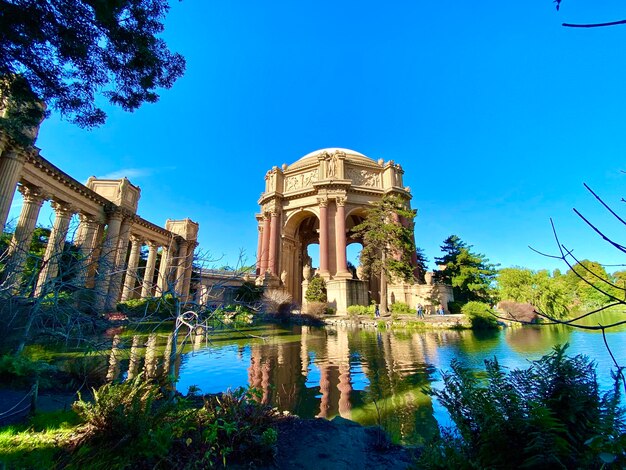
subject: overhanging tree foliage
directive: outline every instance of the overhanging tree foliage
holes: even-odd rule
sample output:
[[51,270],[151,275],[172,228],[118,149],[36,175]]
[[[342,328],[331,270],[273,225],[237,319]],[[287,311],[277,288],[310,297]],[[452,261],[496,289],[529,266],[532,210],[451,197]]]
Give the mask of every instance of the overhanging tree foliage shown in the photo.
[[[390,276],[394,276],[403,280],[410,281],[414,280],[413,269],[411,262],[412,253],[415,249],[413,240],[412,223],[416,214],[415,210],[408,209],[404,200],[397,196],[387,195],[369,209],[364,221],[353,229],[354,234],[363,238],[363,248],[360,255],[360,263],[367,278],[373,273],[380,277],[380,313],[387,314],[387,284]],[[403,218],[407,223],[400,223]]]
[[437,281],[452,284],[455,301],[461,302],[478,301],[491,302],[493,297],[492,286],[496,273],[496,265],[490,263],[483,254],[471,252],[472,245],[468,245],[455,235],[450,235],[441,247],[444,257],[435,258],[436,263],[444,268],[437,273]]
[[157,36],[164,30],[163,22],[169,7],[167,0],[0,0],[0,97],[5,97],[1,107],[8,108],[8,114],[0,118],[0,126],[21,142],[29,138],[21,132],[24,128],[38,124],[46,111],[37,104],[42,102],[50,109],[57,110],[62,116],[83,127],[92,127],[104,123],[106,115],[97,102],[98,96],[103,96],[112,104],[131,112],[145,102],[157,102],[157,88],[169,88],[184,72],[185,62],[182,56],[169,50],[165,42]]

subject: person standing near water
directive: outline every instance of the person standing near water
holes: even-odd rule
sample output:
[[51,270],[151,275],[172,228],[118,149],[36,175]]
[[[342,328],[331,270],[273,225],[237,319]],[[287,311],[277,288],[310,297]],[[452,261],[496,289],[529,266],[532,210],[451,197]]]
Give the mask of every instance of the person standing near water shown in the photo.
[[423,307],[420,302],[420,304],[417,305],[417,317],[420,318],[424,318],[424,314]]

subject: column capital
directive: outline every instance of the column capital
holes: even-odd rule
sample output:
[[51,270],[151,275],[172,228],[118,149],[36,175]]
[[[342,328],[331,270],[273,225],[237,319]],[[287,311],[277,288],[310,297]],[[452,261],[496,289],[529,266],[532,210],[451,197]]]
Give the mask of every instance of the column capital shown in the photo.
[[132,244],[141,244],[143,243],[143,239],[139,235],[133,234],[130,235],[130,240]]
[[75,212],[71,204],[61,201],[52,200],[51,205],[56,215],[60,217],[71,217]]
[[319,197],[321,198],[317,198],[318,203],[320,207],[324,207],[324,208],[328,206],[328,199],[324,197]]
[[335,202],[336,200],[336,205],[339,207],[344,207],[346,202],[346,197],[345,197],[339,196],[341,197],[336,197]]
[[99,220],[97,216],[90,214],[80,212],[78,216],[81,223],[86,224],[95,224],[99,223]]
[[146,243],[149,248],[152,249],[159,249],[157,248],[161,245],[160,244],[152,240],[148,240]]
[[36,186],[32,186],[20,184],[17,189],[22,195],[23,199],[25,203],[35,203],[42,204],[45,196],[41,188]]

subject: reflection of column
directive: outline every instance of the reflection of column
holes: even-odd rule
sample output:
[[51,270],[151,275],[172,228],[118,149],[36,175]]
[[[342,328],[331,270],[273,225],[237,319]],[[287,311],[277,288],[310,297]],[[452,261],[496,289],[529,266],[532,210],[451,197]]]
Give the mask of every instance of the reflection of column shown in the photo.
[[143,298],[147,298],[152,296],[153,281],[157,255],[158,245],[152,241],[148,241],[148,247],[149,247],[147,263],[144,274],[142,286],[141,297]]
[[[164,359],[162,376],[167,377],[171,375],[175,380],[174,373],[176,371],[170,371],[171,361],[173,348],[173,344],[174,334],[172,333],[168,335],[166,346],[164,353]],[[172,380],[168,380],[168,383],[174,385]],[[169,373],[172,372],[172,374]]]
[[350,352],[347,328],[339,328],[337,331],[337,352],[339,363],[339,383],[337,387],[340,392],[340,396],[338,406],[340,416],[349,419],[351,418],[351,411],[350,394],[352,390],[350,370]]
[[137,268],[143,240],[141,238],[135,235],[131,235],[131,250],[128,263],[128,267],[126,272],[121,300],[124,301],[132,298],[137,278]]
[[265,213],[263,217],[262,244],[261,263],[260,274],[263,275],[267,270],[269,266],[269,257],[270,235],[270,218]]
[[341,197],[336,197],[336,204],[335,229],[336,253],[337,275],[339,277],[351,278],[352,276],[347,268],[346,247],[345,209],[345,198]]
[[323,365],[319,364],[320,376],[320,392],[322,396],[320,400],[320,411],[316,417],[326,418],[329,407],[329,395],[330,381],[329,377],[330,373],[330,369],[327,365]]
[[140,357],[138,352],[140,339],[139,335],[134,335],[130,352],[129,365],[127,379],[131,380],[137,375]]
[[121,224],[123,215],[119,212],[115,211],[110,213],[108,223],[107,233],[102,247],[100,260],[98,267],[98,273],[95,282],[95,290],[96,294],[95,303],[95,308],[97,311],[103,309],[106,303],[106,299],[109,290],[110,278],[115,262]]
[[319,235],[319,273],[323,276],[329,274],[328,269],[328,222],[327,205],[328,201],[324,199],[318,199],[320,212]]
[[38,217],[44,198],[39,188],[25,186],[21,186],[17,189],[23,194],[23,204],[19,219],[9,248],[10,263],[6,270],[16,282],[21,275],[21,272],[29,250]]
[[5,149],[6,144],[4,144],[0,150],[0,229],[3,229],[6,223],[9,212],[24,163],[24,157],[19,154],[15,149]]
[[109,359],[109,365],[106,377],[107,382],[111,382],[118,377],[120,371],[119,366],[119,349],[120,337],[119,335],[115,335],[112,342],[111,353]]
[[157,290],[156,295],[161,296],[168,292],[169,288],[169,272],[171,260],[170,256],[171,248],[168,246],[164,246],[162,249],[160,262],[158,276]]
[[157,369],[156,358],[157,338],[156,334],[151,334],[148,338],[146,345],[145,361],[144,366],[144,374],[145,378],[152,378],[156,377],[156,367]]
[[301,364],[301,372],[304,377],[308,377],[308,368],[309,364],[308,349],[307,338],[308,340],[309,327],[303,325],[301,328],[301,348],[300,352]]
[[68,204],[54,201],[52,205],[55,212],[55,219],[42,262],[42,269],[39,275],[35,296],[41,295],[45,288],[46,284],[57,276],[60,257],[63,251],[70,221],[72,214],[71,208]]
[[270,231],[269,260],[268,267],[272,275],[278,275],[277,262],[277,249],[279,240],[278,225],[278,216],[277,212],[273,211],[271,213]]

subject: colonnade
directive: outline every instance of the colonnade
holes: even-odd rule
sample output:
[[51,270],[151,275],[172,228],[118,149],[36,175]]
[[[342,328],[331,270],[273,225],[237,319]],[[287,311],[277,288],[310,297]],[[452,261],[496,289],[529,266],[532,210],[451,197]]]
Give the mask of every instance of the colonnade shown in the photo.
[[[159,296],[169,292],[175,293],[184,300],[188,298],[191,281],[193,254],[197,244],[198,224],[188,219],[167,221],[164,229],[136,215],[141,190],[125,178],[113,180],[90,178],[84,186],[40,156],[38,148],[13,145],[5,135],[0,134],[0,226],[5,227],[16,190],[22,195],[23,205],[6,255],[6,266],[1,280],[17,294],[23,281],[23,274],[33,236],[43,203],[49,200],[54,213],[52,229],[35,279],[28,280],[34,287],[34,296],[46,295],[61,287],[60,276],[69,274],[59,272],[61,256],[64,251],[73,217],[78,216],[79,224],[73,239],[79,258],[72,268],[71,283],[74,289],[86,287],[95,291],[93,306],[97,311],[114,309],[117,302],[137,297]],[[143,245],[148,246],[148,257],[145,269],[138,269]]]

